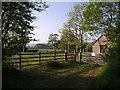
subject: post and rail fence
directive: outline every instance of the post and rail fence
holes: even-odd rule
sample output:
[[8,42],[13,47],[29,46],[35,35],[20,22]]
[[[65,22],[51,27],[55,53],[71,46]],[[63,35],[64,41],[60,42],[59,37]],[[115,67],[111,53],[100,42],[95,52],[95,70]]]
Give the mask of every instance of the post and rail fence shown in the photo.
[[[14,57],[7,58],[2,61],[9,61],[6,63],[11,64],[16,64],[17,67],[19,67],[19,69],[23,69],[21,68],[27,66],[39,65],[43,62],[52,60],[57,61],[61,61],[59,62],[64,61],[69,61],[73,60],[76,61],[76,57],[74,53],[69,53],[62,51],[53,51],[55,52],[51,52],[43,53],[42,52],[36,53],[27,53],[27,52],[25,53],[21,53],[21,52],[15,55],[17,57],[12,56]],[[33,64],[28,64],[31,63]]]

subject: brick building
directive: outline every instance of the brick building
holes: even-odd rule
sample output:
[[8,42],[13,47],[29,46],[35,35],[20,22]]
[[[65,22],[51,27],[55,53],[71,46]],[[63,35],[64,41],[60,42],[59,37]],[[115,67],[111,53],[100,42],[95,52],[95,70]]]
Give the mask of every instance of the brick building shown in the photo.
[[105,35],[101,35],[94,43],[93,41],[92,48],[92,52],[96,54],[104,53],[107,46],[107,39]]

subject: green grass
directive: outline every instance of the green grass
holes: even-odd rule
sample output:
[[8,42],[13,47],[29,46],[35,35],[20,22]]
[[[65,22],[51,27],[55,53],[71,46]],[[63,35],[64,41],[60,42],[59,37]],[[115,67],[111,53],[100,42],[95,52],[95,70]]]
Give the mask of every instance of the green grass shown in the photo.
[[30,67],[25,68],[20,71],[16,70],[17,69],[7,68],[3,68],[3,88],[73,88],[90,87],[94,87],[94,82],[96,77],[93,77],[96,71],[98,70],[99,66],[97,66],[94,64],[82,64],[75,62],[60,62],[61,66],[57,68],[52,67],[48,66],[47,67],[47,63],[44,63],[38,66]]
[[[40,55],[43,56],[54,56],[54,50],[52,49],[40,49],[40,52],[42,53],[49,53],[47,54],[42,54]],[[39,51],[35,53],[36,52],[20,52],[23,54],[37,54],[35,55],[21,55],[22,58],[23,57],[39,57],[38,53],[39,53]],[[40,59],[38,58],[28,58],[24,59],[21,59],[21,61],[29,61],[34,60],[38,60]],[[26,62],[22,63],[22,65],[35,64],[39,64],[39,61],[37,62]],[[9,60],[6,62],[19,62],[19,59],[14,59],[13,60]],[[54,57],[43,57],[42,56],[41,60],[46,59],[54,59]],[[21,56],[18,55],[12,55],[12,56],[8,58],[19,58]],[[15,63],[12,65],[16,66],[19,66],[19,63]],[[64,55],[64,53],[60,53],[60,54],[57,53],[56,55]],[[60,56],[55,58],[61,58],[65,56],[62,56],[62,57]],[[63,61],[63,59],[59,59],[58,61]],[[53,54],[48,54],[52,52],[53,50]],[[45,61],[40,62],[43,63],[47,61]],[[55,50],[58,51],[62,51],[60,50]]]
[[[48,52],[55,51],[55,50],[56,49],[27,49],[30,50],[39,50],[41,52]],[[63,50],[57,49],[56,50],[56,51],[62,51]]]
[[[120,88],[120,74],[116,73],[117,72],[119,72],[120,71],[119,68],[120,66],[116,67],[118,68],[116,69],[115,68],[110,66],[106,64],[107,65],[105,65],[102,67],[100,72],[102,72],[98,75],[100,76],[96,79],[96,87],[98,88],[102,88],[100,89],[105,88]],[[113,70],[114,68],[115,70]],[[117,71],[117,70],[118,70],[119,71]]]

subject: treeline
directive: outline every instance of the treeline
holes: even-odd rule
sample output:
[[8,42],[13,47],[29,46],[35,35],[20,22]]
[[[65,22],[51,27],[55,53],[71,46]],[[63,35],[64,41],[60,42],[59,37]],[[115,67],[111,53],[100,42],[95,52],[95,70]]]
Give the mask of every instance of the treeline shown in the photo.
[[27,46],[28,49],[53,49],[52,46],[51,46],[47,44],[37,44],[34,46]]
[[[79,47],[78,45],[77,47],[75,42],[74,44],[75,40],[72,40],[70,42],[70,37],[72,39],[72,36],[69,35],[69,39],[66,37],[64,37],[64,35],[61,35],[60,37],[62,38],[58,39],[59,38],[59,35],[57,34],[50,34],[49,37],[48,41],[48,45],[52,47],[54,49],[60,49],[65,51],[65,50],[69,53],[73,53],[74,52],[79,53],[80,52],[80,44],[81,43],[77,42],[79,45]],[[92,42],[84,42],[82,45],[82,52],[92,52]],[[70,33],[65,32],[67,33],[65,34],[66,36]]]

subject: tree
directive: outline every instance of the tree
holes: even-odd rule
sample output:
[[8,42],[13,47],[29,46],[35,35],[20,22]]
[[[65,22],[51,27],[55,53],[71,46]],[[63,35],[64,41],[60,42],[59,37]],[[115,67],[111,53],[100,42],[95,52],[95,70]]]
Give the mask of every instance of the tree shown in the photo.
[[[119,31],[120,23],[120,12],[119,14],[120,6],[120,2],[103,2],[99,3],[91,3],[85,8],[87,8],[85,12],[84,11],[85,22],[86,26],[93,32],[97,34],[99,33],[103,33],[106,34],[108,40],[110,47],[109,47],[107,52],[103,58],[107,63],[107,68],[105,68],[102,75],[100,79],[100,87],[105,88],[109,87],[110,88],[119,88],[120,82],[120,64],[120,55],[119,57],[120,51],[120,29]],[[97,20],[96,18],[97,16]]]
[[23,50],[24,52],[24,48],[26,44],[32,40],[33,40],[32,37],[28,36],[31,34],[34,34],[30,32],[34,30],[34,27],[30,25],[31,22],[37,18],[32,14],[33,10],[40,12],[44,10],[49,7],[45,4],[47,3],[41,2],[2,2],[2,43],[3,55],[6,54],[14,54],[18,52]]
[[84,51],[87,52],[92,52],[92,43],[90,42],[85,42],[83,46],[84,46]]
[[[84,11],[84,14],[83,14],[85,18],[85,24],[88,26],[85,28],[88,28],[96,34],[99,33],[103,33],[107,36],[108,42],[110,47],[116,48],[119,47],[120,39],[119,40],[120,36],[119,23],[120,22],[119,17],[120,19],[119,10],[120,7],[118,2],[102,2],[100,3],[90,3],[88,6],[87,4],[86,11]],[[106,55],[110,57],[110,55],[109,53],[113,52],[114,51],[110,51],[115,49],[110,49],[110,50],[108,54],[109,54],[109,55]],[[112,59],[111,61],[107,60],[113,64]],[[118,53],[118,51],[116,51],[116,56]],[[97,16],[97,20],[96,18]]]
[[62,43],[61,46],[65,46],[65,47],[69,53],[70,48],[69,50],[70,47],[76,51],[76,54],[77,56],[80,51],[80,61],[81,63],[83,50],[85,47],[85,43],[84,45],[85,39],[89,39],[86,37],[91,33],[87,31],[89,31],[84,22],[85,18],[84,20],[83,12],[87,9],[86,8],[87,3],[79,3],[81,4],[77,4],[74,6],[74,10],[69,12],[68,14],[69,18],[69,20],[64,25],[60,32],[62,33],[60,43]]
[[[87,5],[86,10],[83,15],[84,15],[85,19],[85,22],[84,22],[89,30],[95,33],[96,34],[103,33],[101,34],[106,34],[108,39],[113,42],[116,42],[117,39],[116,38],[117,38],[116,35],[118,36],[117,34],[119,33],[118,28],[118,24],[119,18],[118,20],[119,13],[118,2],[103,2],[99,3],[89,3],[91,4]],[[96,18],[97,16],[97,20]],[[114,36],[115,38],[113,38]]]
[[115,2],[119,2],[119,0],[88,0],[91,2],[112,2],[110,1]]
[[75,37],[79,40],[78,41],[76,44],[76,49],[79,48],[80,52],[80,62],[81,62],[83,50],[84,46],[83,48],[84,40],[86,38],[84,38],[87,34],[87,29],[83,26],[85,26],[84,22],[84,18],[83,14],[84,10],[85,12],[86,6],[87,3],[79,3],[81,4],[77,4],[74,6],[74,10],[68,13],[69,18],[70,17],[69,21],[70,27],[70,29],[74,31],[74,33]]
[[59,46],[60,49],[67,50],[68,53],[74,50],[75,50],[76,42],[77,44],[77,39],[75,35],[74,36],[74,31],[70,29],[70,27],[69,22],[68,22],[64,24],[63,28],[62,28],[58,31],[62,34],[61,35]]
[[57,43],[59,35],[57,34],[50,34],[48,40],[48,44],[49,44],[55,49],[57,47]]

